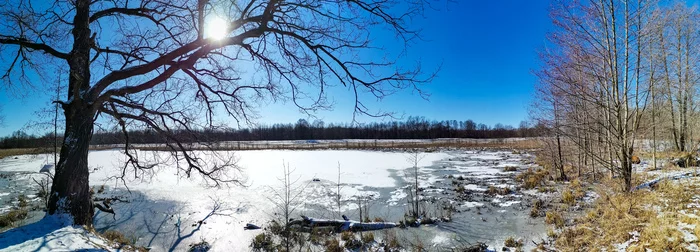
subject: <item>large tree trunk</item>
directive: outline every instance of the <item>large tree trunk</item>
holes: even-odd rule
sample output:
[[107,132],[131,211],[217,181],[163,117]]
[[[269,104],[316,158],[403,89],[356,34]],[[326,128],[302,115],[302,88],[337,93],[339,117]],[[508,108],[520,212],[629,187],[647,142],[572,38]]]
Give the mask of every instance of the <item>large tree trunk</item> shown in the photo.
[[75,6],[74,27],[72,31],[73,39],[73,47],[69,55],[68,62],[70,69],[69,75],[68,98],[67,104],[63,104],[66,124],[65,132],[59,160],[53,182],[48,209],[48,214],[70,214],[73,219],[73,224],[78,225],[92,226],[92,221],[94,210],[89,188],[88,152],[94,124],[95,106],[91,98],[85,96],[90,86],[90,47],[92,39],[89,24],[90,0],[75,0]]
[[88,152],[94,124],[93,119],[93,112],[89,109],[84,108],[90,106],[82,106],[75,104],[70,104],[65,106],[66,125],[65,136],[62,146],[59,160],[53,182],[51,194],[49,200],[49,214],[70,214],[73,219],[73,224],[91,226],[94,212],[89,187]]

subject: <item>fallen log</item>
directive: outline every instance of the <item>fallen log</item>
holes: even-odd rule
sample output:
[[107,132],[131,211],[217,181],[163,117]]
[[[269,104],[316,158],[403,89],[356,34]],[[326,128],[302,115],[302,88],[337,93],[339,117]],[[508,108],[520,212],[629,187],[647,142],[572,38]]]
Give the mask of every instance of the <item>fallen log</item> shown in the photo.
[[682,172],[684,173],[679,173],[665,176],[660,178],[654,179],[641,184],[632,189],[634,190],[633,191],[647,188],[651,189],[655,187],[658,183],[663,181],[666,180],[677,180],[695,177],[697,175],[693,172]]
[[337,219],[323,219],[311,218],[306,216],[302,216],[302,220],[294,220],[289,222],[288,226],[293,227],[295,226],[299,228],[303,231],[310,231],[316,228],[330,228],[336,232],[340,232],[349,231],[354,232],[365,231],[369,231],[393,228],[399,226],[395,223],[391,222],[362,222],[345,219],[341,220]]

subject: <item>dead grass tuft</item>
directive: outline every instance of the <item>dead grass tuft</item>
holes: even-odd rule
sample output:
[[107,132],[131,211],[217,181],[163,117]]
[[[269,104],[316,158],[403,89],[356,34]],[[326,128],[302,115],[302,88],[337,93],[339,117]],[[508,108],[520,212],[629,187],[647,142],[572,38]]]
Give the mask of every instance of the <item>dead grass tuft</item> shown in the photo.
[[542,169],[532,170],[534,169],[530,168],[528,170],[517,175],[515,179],[521,183],[521,187],[525,189],[531,189],[535,188],[544,184],[546,178],[549,174],[546,170]]
[[8,212],[2,215],[0,215],[0,228],[2,228],[7,227],[12,225],[16,222],[20,221],[28,217],[28,211],[24,209],[16,209]]
[[492,195],[507,195],[511,193],[512,193],[511,189],[507,187],[500,188],[502,187],[489,186],[486,192],[487,194]]
[[550,210],[552,211],[547,211],[545,215],[545,223],[552,225],[553,225],[558,228],[560,228],[564,227],[565,223],[564,218],[563,218],[561,213],[557,212],[558,211]]
[[505,166],[503,170],[505,171],[503,172],[513,172],[517,171],[517,167],[511,166]]
[[504,243],[505,247],[519,248],[523,247],[524,243],[522,239],[518,239],[517,241],[514,237],[508,237],[505,241]]

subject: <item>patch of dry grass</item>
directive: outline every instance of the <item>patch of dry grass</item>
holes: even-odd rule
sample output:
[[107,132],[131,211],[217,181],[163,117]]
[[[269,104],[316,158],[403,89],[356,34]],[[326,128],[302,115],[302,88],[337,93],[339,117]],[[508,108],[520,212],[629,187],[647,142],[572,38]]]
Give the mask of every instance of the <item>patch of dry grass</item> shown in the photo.
[[507,195],[513,192],[512,191],[510,188],[506,187],[501,187],[489,186],[486,192],[487,194],[492,195]]
[[544,169],[535,169],[530,168],[526,171],[521,173],[516,176],[515,180],[521,183],[521,187],[525,189],[532,189],[540,186],[544,184],[549,173]]
[[24,209],[16,209],[8,212],[2,215],[0,215],[0,228],[2,228],[10,226],[17,222],[27,218],[28,214],[28,211]]
[[35,154],[39,154],[53,152],[53,149],[37,148],[14,148],[12,149],[0,149],[0,158],[4,158],[6,157],[22,155]]
[[564,227],[565,223],[565,221],[561,213],[557,212],[559,211],[551,210],[553,211],[547,211],[545,215],[545,223],[552,225],[553,225],[558,228],[560,228]]
[[[679,231],[679,222],[696,225],[696,230],[691,231],[700,234],[700,221],[695,214],[692,218],[680,213],[688,209],[688,203],[692,202],[692,198],[699,190],[695,183],[691,183],[685,182],[661,182],[655,191],[642,190],[628,193],[622,193],[611,190],[597,190],[600,197],[584,214],[574,219],[572,227],[562,227],[558,233],[553,232],[549,235],[555,240],[554,244],[557,249],[564,251],[584,251],[599,250],[603,248],[614,250],[614,245],[628,241],[633,237],[630,233],[635,231],[639,233],[638,241],[630,244],[627,251],[644,251],[648,249],[655,251],[684,251],[689,244],[683,240],[683,233]],[[558,213],[548,212],[546,222],[556,226],[559,221]]]
[[513,237],[508,237],[505,241],[504,243],[505,247],[518,248],[519,248],[523,247],[524,243],[522,239],[517,239],[517,240]]
[[517,171],[517,167],[511,166],[505,166],[503,169],[504,172],[513,172]]
[[135,245],[136,240],[134,237],[128,238],[122,233],[118,231],[114,230],[108,230],[101,234],[102,237],[113,243],[114,243],[114,247],[119,249],[123,251],[130,251],[145,252],[149,251],[147,248],[141,247]]

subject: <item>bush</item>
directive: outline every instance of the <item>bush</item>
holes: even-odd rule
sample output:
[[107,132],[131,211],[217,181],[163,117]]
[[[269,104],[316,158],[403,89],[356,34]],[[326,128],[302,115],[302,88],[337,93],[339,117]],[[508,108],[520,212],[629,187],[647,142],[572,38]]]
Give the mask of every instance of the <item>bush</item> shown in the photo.
[[[145,252],[149,250],[144,247],[139,247],[135,245],[137,239],[132,236],[131,239],[127,238],[125,235],[118,231],[114,230],[108,230],[101,234],[102,237],[117,245],[116,247],[122,250],[127,251],[132,251]],[[201,249],[196,251],[202,251]]]
[[330,252],[343,252],[343,248],[340,245],[339,241],[336,239],[328,239],[330,240],[326,240],[326,242],[324,246],[325,247],[325,251]]
[[18,206],[21,208],[27,207],[28,205],[27,197],[23,194],[19,194],[21,195],[18,195]]
[[103,233],[102,232],[102,237],[103,237],[112,242],[120,244],[129,244],[131,243],[129,239],[127,239],[125,235],[118,231],[114,230],[108,230]]
[[201,241],[201,242],[195,244],[191,244],[189,250],[188,248],[188,252],[206,252],[210,250],[212,246],[205,241]]
[[505,168],[504,166],[504,172],[513,172],[517,171],[517,167],[510,166],[506,166]]
[[541,210],[544,206],[544,201],[540,200],[542,199],[538,199],[534,201],[533,200],[532,208],[530,212],[530,216],[531,218],[535,218],[540,217],[542,211]]
[[0,216],[0,228],[6,227],[11,225],[16,222],[25,219],[28,215],[28,211],[23,209],[15,209],[17,210],[12,210]]
[[530,212],[530,216],[531,218],[535,218],[539,217],[541,212],[539,208],[533,206],[533,207]]
[[547,170],[541,169],[534,170],[530,168],[526,171],[521,173],[516,176],[516,181],[520,182],[522,188],[527,189],[532,189],[537,187],[543,184],[548,174]]
[[455,188],[455,193],[460,194],[462,194],[466,192],[466,189],[460,184],[458,184]]
[[252,248],[257,251],[273,251],[274,249],[271,236],[265,233],[260,233],[254,237],[253,241],[251,245]]
[[354,239],[354,235],[353,233],[348,231],[345,231],[341,233],[341,240],[344,241],[348,241]]
[[547,213],[546,211],[545,222],[547,224],[553,225],[558,228],[561,228],[565,225],[564,220],[561,214],[557,212],[552,211],[548,211]]
[[493,186],[489,186],[487,190],[487,194],[492,195],[497,195],[495,194],[502,195],[506,195],[511,193],[512,191],[511,192],[510,188],[506,187],[501,188]]
[[516,239],[512,237],[509,237],[505,240],[504,245],[507,247],[519,248],[523,246],[524,244],[522,240],[516,240]]
[[371,243],[375,241],[374,233],[370,232],[365,233],[367,234],[362,235],[362,243],[364,244]]
[[284,227],[278,222],[274,220],[272,221],[271,221],[268,227],[271,233],[275,235],[281,235],[284,230]]
[[562,193],[562,202],[567,204],[570,205],[574,205],[576,201],[576,200],[571,190],[565,189]]

